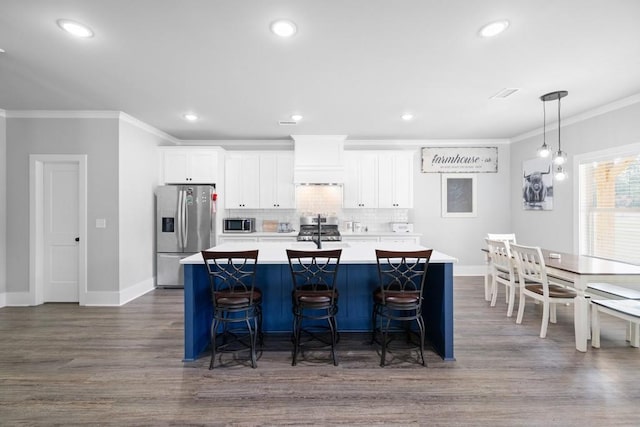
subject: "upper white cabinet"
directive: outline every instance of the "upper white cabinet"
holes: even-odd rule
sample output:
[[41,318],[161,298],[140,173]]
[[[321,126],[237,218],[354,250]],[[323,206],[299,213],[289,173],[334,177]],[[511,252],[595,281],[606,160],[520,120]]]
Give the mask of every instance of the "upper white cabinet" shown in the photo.
[[225,207],[228,209],[259,209],[259,180],[260,160],[258,155],[250,152],[244,153],[227,153],[225,164]]
[[295,188],[293,179],[294,171],[294,157],[293,152],[279,152],[275,153],[261,153],[259,159],[259,187],[260,191],[259,202],[260,208],[265,209],[295,209]]
[[343,204],[344,208],[378,208],[378,156],[376,153],[355,151],[347,151],[344,153],[345,161],[345,181],[343,189]]
[[166,184],[212,184],[218,182],[218,169],[219,149],[213,148],[187,147],[161,147],[161,167],[162,181]]
[[379,189],[378,208],[413,208],[413,152],[390,151],[381,153],[378,158],[378,187]]

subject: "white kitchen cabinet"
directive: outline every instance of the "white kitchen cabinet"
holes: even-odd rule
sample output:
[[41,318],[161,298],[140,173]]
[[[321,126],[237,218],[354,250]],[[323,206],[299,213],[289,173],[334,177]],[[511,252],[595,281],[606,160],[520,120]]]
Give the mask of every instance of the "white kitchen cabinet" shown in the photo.
[[259,202],[260,208],[265,209],[295,209],[295,187],[293,179],[294,169],[294,159],[293,152],[280,152],[276,153],[260,153],[259,182],[260,191]]
[[407,152],[391,151],[387,153],[381,152],[378,158],[378,208],[413,208],[413,152]]
[[260,167],[258,154],[252,153],[227,153],[225,164],[225,197],[226,199],[224,204],[226,209],[255,209],[259,208],[259,171]]
[[161,163],[162,177],[161,181],[167,184],[213,184],[218,182],[218,169],[219,149],[186,147],[163,147],[161,150]]
[[345,182],[343,188],[343,208],[378,208],[378,156],[376,153],[353,151],[347,151],[344,153],[345,161]]

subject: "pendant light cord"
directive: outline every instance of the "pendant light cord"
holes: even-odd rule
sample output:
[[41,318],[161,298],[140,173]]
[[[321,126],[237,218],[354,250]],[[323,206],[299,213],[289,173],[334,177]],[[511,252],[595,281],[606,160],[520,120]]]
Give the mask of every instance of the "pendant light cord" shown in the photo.
[[561,127],[560,117],[561,117],[560,111],[561,109],[561,98],[562,97],[558,96],[558,151],[559,153],[562,152],[561,147],[560,131]]

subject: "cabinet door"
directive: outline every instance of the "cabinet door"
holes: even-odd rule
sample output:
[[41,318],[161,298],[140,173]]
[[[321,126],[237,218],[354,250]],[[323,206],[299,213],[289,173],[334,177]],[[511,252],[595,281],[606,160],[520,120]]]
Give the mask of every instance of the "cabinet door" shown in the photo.
[[162,152],[162,160],[163,180],[165,184],[189,183],[188,178],[188,151],[179,151],[171,150]]
[[345,152],[345,181],[343,189],[343,206],[346,208],[378,208],[378,160],[376,154],[355,151],[353,152]]
[[260,155],[260,207],[264,209],[295,209],[295,187],[293,181],[293,153],[270,153]]
[[227,157],[225,164],[225,195],[226,199],[225,206],[228,209],[255,209],[259,208],[259,159],[257,155],[253,154],[241,154],[243,155],[232,154]]
[[379,193],[378,206],[381,208],[413,208],[413,153],[395,152],[381,154],[379,157]]
[[166,184],[215,184],[218,180],[217,172],[218,158],[218,152],[215,150],[184,148],[178,149],[166,148],[162,150],[162,167],[163,173],[162,182]]
[[296,209],[294,176],[294,157],[293,152],[289,153],[280,153],[277,157],[277,178],[275,182],[275,186],[277,191],[277,207],[281,209]]
[[378,208],[378,156],[374,154],[363,154],[360,159],[360,193],[361,207],[366,208]]
[[360,173],[359,156],[353,152],[344,152],[345,164],[345,181],[343,187],[343,208],[359,208],[361,203],[360,200]]
[[190,152],[187,158],[190,178],[190,182],[197,183],[217,183],[217,170],[218,154],[216,151],[204,150],[195,150]]
[[401,208],[413,208],[413,157],[412,153],[402,153],[394,156],[394,178],[395,182],[394,187],[394,207]]

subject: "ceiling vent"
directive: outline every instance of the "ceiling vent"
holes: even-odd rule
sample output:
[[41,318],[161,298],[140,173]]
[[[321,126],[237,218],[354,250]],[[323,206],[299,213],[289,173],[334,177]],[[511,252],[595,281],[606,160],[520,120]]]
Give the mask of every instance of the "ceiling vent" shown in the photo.
[[294,126],[298,124],[298,122],[290,120],[289,121],[285,120],[282,120],[277,123],[281,126]]
[[519,90],[518,88],[505,88],[503,89],[502,89],[497,93],[490,97],[490,99],[504,99],[510,96]]

